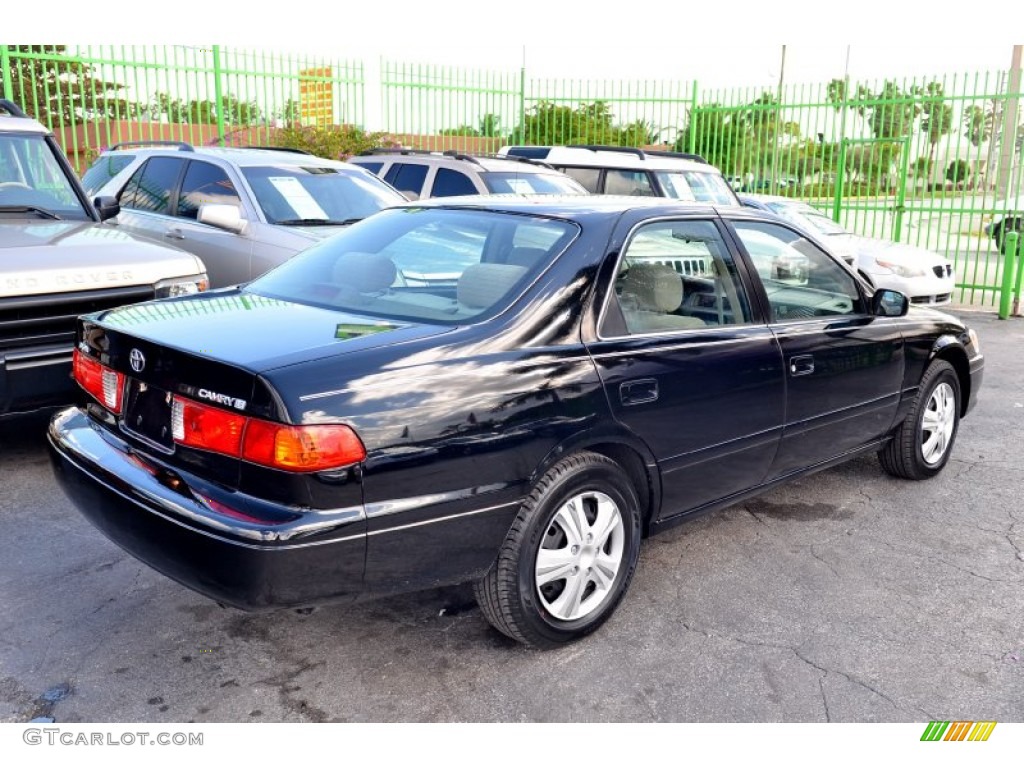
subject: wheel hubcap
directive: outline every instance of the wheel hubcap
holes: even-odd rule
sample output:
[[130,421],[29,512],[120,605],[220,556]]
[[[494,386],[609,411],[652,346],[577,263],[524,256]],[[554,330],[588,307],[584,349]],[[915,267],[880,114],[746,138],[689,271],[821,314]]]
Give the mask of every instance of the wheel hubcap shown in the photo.
[[585,492],[570,499],[556,512],[541,543],[535,567],[535,582],[538,595],[545,609],[557,619],[568,621],[582,618],[596,611],[609,597],[623,561],[625,535],[621,511],[611,497],[599,492]]
[[940,383],[932,393],[927,403],[921,425],[921,447],[923,460],[926,464],[935,465],[942,459],[948,448],[953,433],[956,413],[955,395],[951,386],[947,383]]

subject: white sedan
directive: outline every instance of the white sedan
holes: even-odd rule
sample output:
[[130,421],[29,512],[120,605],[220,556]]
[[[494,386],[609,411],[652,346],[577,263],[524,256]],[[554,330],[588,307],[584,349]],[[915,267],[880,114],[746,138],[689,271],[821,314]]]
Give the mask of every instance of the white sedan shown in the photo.
[[951,303],[955,282],[954,266],[947,258],[933,251],[915,246],[879,239],[863,237],[849,232],[823,213],[805,202],[783,197],[752,195],[741,195],[740,200],[745,206],[769,211],[801,227],[821,243],[853,266],[876,287],[900,291],[909,297],[912,303],[924,305],[943,305]]

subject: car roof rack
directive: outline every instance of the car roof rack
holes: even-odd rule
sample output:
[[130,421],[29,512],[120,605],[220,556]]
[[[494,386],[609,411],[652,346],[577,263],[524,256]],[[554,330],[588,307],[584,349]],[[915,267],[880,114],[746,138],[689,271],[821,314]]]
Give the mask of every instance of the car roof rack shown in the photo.
[[494,153],[477,153],[472,155],[461,153],[456,150],[447,150],[442,154],[457,159],[471,161],[480,165],[479,158],[518,162],[554,170],[554,166],[548,163],[538,159],[517,155],[505,155]]
[[7,112],[10,116],[22,118],[30,117],[21,109],[21,107],[11,100],[7,99],[0,99],[0,108]]
[[240,149],[245,149],[269,151],[276,151],[313,156],[313,153],[303,149],[291,147],[256,145],[248,145],[250,146],[240,147]]
[[109,147],[109,151],[113,151],[128,147],[163,146],[173,146],[182,151],[194,152],[194,148],[191,144],[182,141],[164,140],[141,140],[135,141],[119,142]]
[[691,160],[706,164],[710,164],[708,160],[699,154],[662,150],[645,150],[647,155],[670,157]]
[[587,149],[593,151],[607,151],[631,154],[635,155],[641,159],[646,159],[650,156],[667,157],[690,160],[707,164],[709,163],[705,158],[697,154],[678,152],[663,150],[645,150],[635,147],[603,145],[575,144],[567,145],[572,148],[576,148]]
[[358,156],[367,156],[385,154],[420,155],[437,155],[439,153],[428,150],[405,148],[391,148],[380,147],[361,151]]

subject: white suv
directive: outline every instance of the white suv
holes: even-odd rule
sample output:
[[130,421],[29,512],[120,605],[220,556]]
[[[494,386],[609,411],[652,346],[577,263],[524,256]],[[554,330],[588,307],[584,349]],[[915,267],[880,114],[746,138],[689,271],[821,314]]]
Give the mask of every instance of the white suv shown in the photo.
[[351,158],[347,161],[371,171],[413,200],[440,197],[484,194],[534,194],[585,195],[588,191],[571,178],[543,162],[515,156],[504,157],[482,154],[471,155],[454,151],[439,152],[411,149],[373,149]]
[[596,145],[572,145],[568,146],[506,146],[499,151],[500,155],[540,160],[574,178],[591,193],[602,194],[665,197],[724,205],[740,205],[736,195],[719,170],[699,155],[625,147]]

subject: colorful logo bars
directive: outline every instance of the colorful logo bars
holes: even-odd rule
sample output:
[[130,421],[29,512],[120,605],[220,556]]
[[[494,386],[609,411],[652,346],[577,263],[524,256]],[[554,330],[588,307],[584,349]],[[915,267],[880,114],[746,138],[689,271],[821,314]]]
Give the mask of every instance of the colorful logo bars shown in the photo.
[[996,721],[988,721],[972,722],[968,721],[934,722],[929,723],[921,737],[920,741],[987,741],[997,723]]

